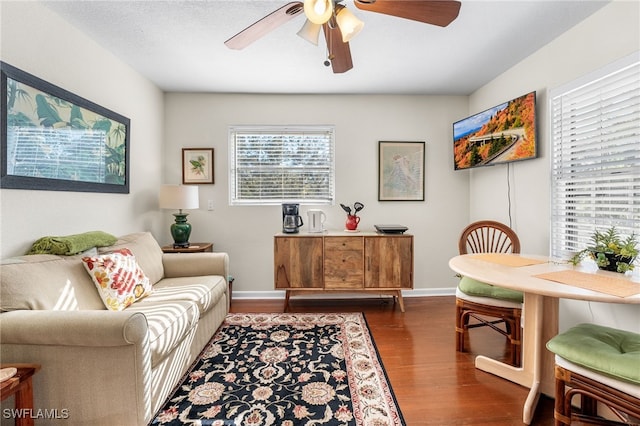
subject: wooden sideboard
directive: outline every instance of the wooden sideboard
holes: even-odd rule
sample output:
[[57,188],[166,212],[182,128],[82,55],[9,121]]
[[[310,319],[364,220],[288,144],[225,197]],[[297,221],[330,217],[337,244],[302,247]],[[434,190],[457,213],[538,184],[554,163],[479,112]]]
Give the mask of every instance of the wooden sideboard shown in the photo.
[[390,294],[397,298],[402,312],[405,310],[402,295],[402,289],[413,289],[413,236],[408,234],[380,234],[373,232],[333,232],[318,234],[304,232],[296,234],[279,234],[274,237],[274,281],[276,289],[286,290],[285,303],[285,312],[288,308],[289,298],[293,293],[312,292],[373,292],[381,294]]

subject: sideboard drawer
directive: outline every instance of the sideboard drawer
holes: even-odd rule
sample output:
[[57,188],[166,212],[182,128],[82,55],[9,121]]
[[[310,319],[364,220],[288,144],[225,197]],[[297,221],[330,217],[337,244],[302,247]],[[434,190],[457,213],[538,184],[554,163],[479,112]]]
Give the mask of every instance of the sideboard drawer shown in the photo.
[[361,289],[364,285],[363,263],[364,259],[362,250],[337,250],[327,251],[325,245],[324,270],[324,285],[326,289]]
[[325,253],[330,251],[337,250],[363,250],[363,238],[345,237],[325,237],[324,242],[324,247]]

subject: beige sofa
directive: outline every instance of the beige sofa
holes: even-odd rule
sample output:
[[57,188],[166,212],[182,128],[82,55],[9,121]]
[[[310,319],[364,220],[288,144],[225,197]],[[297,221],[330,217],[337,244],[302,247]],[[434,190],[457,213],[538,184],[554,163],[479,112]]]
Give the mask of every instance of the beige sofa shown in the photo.
[[[81,256],[32,255],[5,260],[0,267],[0,358],[2,363],[39,363],[43,367],[34,377],[34,416],[37,424],[84,425],[144,425],[148,423],[223,321],[229,309],[228,278],[228,257],[226,253],[165,254],[150,233],[138,233],[121,237],[113,246],[97,249],[102,253],[122,248],[130,249],[141,268],[153,284],[152,294],[121,311],[107,310],[82,262]],[[12,397],[3,403],[3,409],[10,408],[13,401]]]

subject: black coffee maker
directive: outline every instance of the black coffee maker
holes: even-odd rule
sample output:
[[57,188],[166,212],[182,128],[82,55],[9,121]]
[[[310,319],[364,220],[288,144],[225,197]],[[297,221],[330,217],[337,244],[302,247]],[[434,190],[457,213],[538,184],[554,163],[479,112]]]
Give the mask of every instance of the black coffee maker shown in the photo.
[[283,224],[283,233],[299,233],[298,228],[304,225],[301,217],[299,214],[299,204],[282,204]]

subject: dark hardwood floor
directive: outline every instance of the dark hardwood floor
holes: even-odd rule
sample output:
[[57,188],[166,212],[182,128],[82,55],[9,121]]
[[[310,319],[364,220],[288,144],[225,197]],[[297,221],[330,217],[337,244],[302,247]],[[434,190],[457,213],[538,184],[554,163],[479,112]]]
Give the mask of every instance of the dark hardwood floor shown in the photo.
[[[504,337],[484,327],[472,330],[469,336],[469,353],[456,353],[455,348],[454,328],[455,318],[455,298],[451,296],[435,297],[405,298],[406,313],[402,313],[397,305],[387,298],[327,300],[323,299],[292,299],[290,312],[364,312],[401,410],[408,425],[522,425],[522,408],[527,395],[528,389],[474,368],[474,356],[480,354],[503,360],[508,359],[509,349]],[[283,301],[263,300],[233,300],[231,312],[282,312]],[[532,425],[539,426],[553,426],[553,399],[541,396]]]

